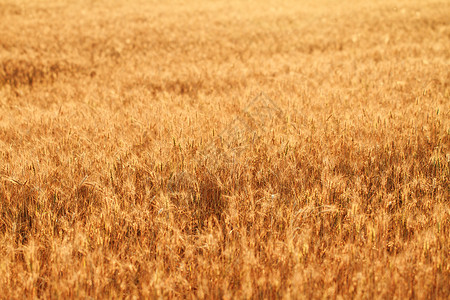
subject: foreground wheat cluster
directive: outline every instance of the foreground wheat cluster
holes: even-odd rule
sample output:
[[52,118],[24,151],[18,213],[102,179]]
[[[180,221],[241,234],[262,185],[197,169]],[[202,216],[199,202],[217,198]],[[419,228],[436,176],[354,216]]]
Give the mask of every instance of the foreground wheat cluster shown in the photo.
[[0,292],[0,298],[204,298],[383,298],[450,298],[450,49],[450,3],[446,1],[309,1],[134,1],[32,1],[4,0],[0,2]]

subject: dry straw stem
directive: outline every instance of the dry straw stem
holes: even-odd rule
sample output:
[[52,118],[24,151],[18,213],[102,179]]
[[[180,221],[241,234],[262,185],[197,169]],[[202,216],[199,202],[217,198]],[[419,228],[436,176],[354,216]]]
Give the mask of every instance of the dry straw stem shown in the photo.
[[[448,1],[272,1],[137,1],[35,1],[3,0],[0,4],[0,291],[0,299],[40,298],[288,298],[450,299],[450,136],[450,5]],[[265,109],[247,109],[250,102],[262,92],[271,100],[275,114]]]

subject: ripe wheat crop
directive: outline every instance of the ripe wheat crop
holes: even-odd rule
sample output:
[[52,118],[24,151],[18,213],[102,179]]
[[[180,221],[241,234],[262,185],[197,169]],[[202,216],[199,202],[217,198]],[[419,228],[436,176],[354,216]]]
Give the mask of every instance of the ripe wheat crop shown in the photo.
[[333,298],[382,299],[449,299],[450,291],[450,2],[433,0],[365,1],[282,1],[270,0],[116,1],[0,0],[0,299],[130,298],[287,299]]

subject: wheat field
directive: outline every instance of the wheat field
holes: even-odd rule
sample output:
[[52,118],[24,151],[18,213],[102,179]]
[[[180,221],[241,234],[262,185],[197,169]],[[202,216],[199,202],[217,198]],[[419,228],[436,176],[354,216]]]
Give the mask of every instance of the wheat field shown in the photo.
[[282,299],[450,299],[450,2],[446,0],[310,1],[245,0],[139,1],[0,0],[0,299],[134,298]]

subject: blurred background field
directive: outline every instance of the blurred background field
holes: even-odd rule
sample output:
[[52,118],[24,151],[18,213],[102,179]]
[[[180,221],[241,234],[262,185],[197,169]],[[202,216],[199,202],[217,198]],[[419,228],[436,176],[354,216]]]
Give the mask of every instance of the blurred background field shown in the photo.
[[450,298],[450,264],[450,1],[268,1],[114,1],[0,0],[0,282],[1,298],[121,298],[125,297],[180,298]]

